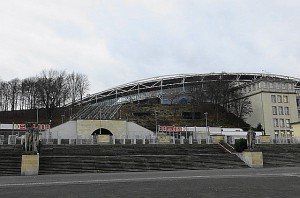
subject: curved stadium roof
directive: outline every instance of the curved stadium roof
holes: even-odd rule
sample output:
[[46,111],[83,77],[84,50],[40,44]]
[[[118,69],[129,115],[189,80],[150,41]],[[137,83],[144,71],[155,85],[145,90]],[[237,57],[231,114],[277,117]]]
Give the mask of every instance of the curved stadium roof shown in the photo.
[[117,86],[88,96],[81,101],[77,101],[74,105],[83,104],[89,104],[102,102],[107,101],[118,101],[118,98],[135,95],[140,95],[143,93],[148,93],[149,97],[152,97],[150,93],[160,91],[171,88],[175,88],[187,86],[194,84],[215,81],[222,79],[222,80],[236,82],[241,83],[245,83],[264,78],[273,79],[289,80],[295,82],[295,86],[300,88],[300,79],[288,76],[272,74],[256,73],[227,73],[221,72],[223,73],[194,74],[181,74],[160,76],[136,81]]

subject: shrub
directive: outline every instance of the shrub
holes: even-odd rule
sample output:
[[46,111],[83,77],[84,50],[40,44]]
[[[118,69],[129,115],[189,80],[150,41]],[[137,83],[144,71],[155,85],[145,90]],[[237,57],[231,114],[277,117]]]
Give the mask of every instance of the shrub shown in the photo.
[[247,140],[242,138],[237,140],[236,139],[234,146],[236,152],[242,152],[247,149]]

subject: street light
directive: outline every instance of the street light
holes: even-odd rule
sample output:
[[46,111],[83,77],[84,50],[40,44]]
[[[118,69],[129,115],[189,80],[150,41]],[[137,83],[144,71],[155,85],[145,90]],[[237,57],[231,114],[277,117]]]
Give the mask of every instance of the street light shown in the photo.
[[36,112],[37,110],[36,115],[36,121],[38,125],[39,119],[39,109],[37,107]]
[[64,119],[65,115],[63,113],[61,116],[62,121],[62,125],[64,123]]
[[99,115],[100,113],[99,117],[100,121],[99,119],[100,123],[99,121],[100,124],[99,133],[102,134],[102,129],[101,131],[102,124],[101,126],[102,122],[101,124],[102,118],[102,109],[100,109]]
[[157,118],[157,111],[155,109],[155,116],[156,130],[156,138],[157,136],[158,130],[158,126],[157,123],[158,125]]
[[206,131],[208,136],[209,136],[208,125],[207,119],[208,113],[206,112],[203,114],[205,115],[206,127]]

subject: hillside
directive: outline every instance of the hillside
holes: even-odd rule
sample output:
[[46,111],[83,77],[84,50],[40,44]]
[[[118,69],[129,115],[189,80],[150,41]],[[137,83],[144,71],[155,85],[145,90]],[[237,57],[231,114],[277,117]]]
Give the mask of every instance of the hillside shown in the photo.
[[212,104],[206,103],[198,106],[193,106],[189,104],[184,105],[176,104],[172,105],[150,104],[129,104],[123,105],[121,109],[115,117],[115,119],[121,119],[125,120],[132,121],[153,131],[155,131],[156,121],[158,125],[177,126],[205,126],[206,124],[205,112],[208,112],[207,118],[208,122],[208,126],[213,127],[217,127],[221,126],[226,127],[239,127],[245,130],[249,130],[249,125],[232,114],[227,112],[222,108]]
[[[205,126],[206,119],[204,113],[208,112],[208,126],[239,127],[246,130],[250,127],[246,123],[239,119],[234,115],[225,111],[221,108],[211,104],[207,103],[197,106],[193,106],[189,104],[183,105],[179,105],[143,104],[124,104],[115,116],[115,119],[119,119],[132,121],[151,130],[155,131],[156,121],[158,125],[193,126]],[[37,122],[37,111],[38,113],[38,119],[39,123],[50,123],[50,119],[52,127],[60,124],[63,122],[70,120],[70,116],[78,111],[80,107],[67,107],[63,108],[59,108],[51,110],[42,109],[36,110],[30,110],[10,111],[0,112],[0,123],[16,123]]]

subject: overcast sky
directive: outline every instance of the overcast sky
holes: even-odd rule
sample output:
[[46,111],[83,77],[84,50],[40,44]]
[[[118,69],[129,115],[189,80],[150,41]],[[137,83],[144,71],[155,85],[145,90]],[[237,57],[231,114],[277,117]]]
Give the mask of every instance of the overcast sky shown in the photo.
[[22,79],[36,75],[44,69],[64,70],[68,73],[75,72],[86,74],[90,80],[92,93],[133,81],[146,78],[170,74],[223,72],[265,72],[291,76],[300,78],[300,0],[294,0],[126,0],[0,0],[0,78],[7,81],[16,78]]

